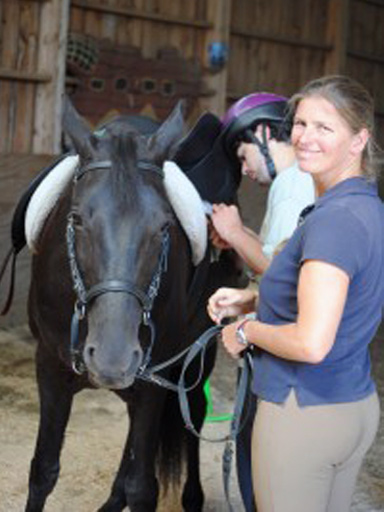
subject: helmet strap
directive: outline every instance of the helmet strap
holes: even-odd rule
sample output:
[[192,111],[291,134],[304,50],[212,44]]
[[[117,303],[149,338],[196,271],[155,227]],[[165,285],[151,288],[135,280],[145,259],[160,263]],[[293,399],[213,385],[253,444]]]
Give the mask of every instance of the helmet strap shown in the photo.
[[269,152],[267,135],[266,130],[266,125],[262,123],[262,141],[259,140],[255,135],[252,129],[246,130],[246,138],[250,140],[250,142],[255,144],[259,149],[261,153],[265,160],[267,168],[271,181],[273,181],[277,174],[274,162]]

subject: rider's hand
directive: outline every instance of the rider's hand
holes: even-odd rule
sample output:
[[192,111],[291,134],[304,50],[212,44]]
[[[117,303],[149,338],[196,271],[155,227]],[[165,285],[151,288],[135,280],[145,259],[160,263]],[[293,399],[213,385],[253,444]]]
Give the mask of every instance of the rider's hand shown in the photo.
[[211,221],[209,221],[208,224],[208,228],[209,238],[213,246],[217,248],[217,249],[224,250],[230,249],[232,248],[230,244],[228,244],[225,240],[221,238],[219,234],[213,225]]
[[221,241],[227,244],[227,248],[233,247],[233,240],[239,232],[243,231],[244,227],[238,209],[235,205],[217,204],[213,204],[212,214],[210,218],[212,226],[214,229],[217,237],[219,237]]
[[224,288],[220,288],[212,295],[208,301],[207,310],[210,317],[215,323],[220,323],[224,318],[233,317],[255,311],[254,310],[255,306],[256,293],[254,290],[246,289]]

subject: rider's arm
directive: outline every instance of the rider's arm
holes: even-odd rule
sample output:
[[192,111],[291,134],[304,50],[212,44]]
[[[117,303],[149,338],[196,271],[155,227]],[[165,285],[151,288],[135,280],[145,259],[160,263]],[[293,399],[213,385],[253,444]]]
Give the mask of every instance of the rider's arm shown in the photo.
[[211,220],[213,229],[216,231],[217,236],[231,248],[234,249],[243,260],[254,272],[259,274],[264,272],[268,267],[270,262],[268,258],[264,255],[261,242],[258,236],[251,230],[243,225],[237,207],[233,205],[229,206],[223,205],[214,205]]

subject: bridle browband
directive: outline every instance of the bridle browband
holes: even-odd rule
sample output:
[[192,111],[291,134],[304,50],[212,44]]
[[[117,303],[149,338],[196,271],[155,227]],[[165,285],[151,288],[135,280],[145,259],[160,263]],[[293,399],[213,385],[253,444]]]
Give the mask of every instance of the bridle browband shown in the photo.
[[[70,211],[67,221],[66,238],[68,255],[72,280],[76,298],[71,324],[71,334],[70,351],[72,367],[77,374],[81,374],[86,370],[82,357],[82,351],[79,345],[79,324],[86,316],[89,305],[99,297],[107,293],[123,293],[134,296],[142,308],[142,323],[149,327],[151,332],[151,339],[150,344],[139,371],[144,371],[149,361],[155,335],[154,328],[151,318],[151,313],[154,301],[159,291],[162,273],[167,270],[167,261],[170,243],[170,237],[167,227],[162,231],[162,245],[157,267],[147,290],[143,291],[129,280],[106,280],[96,284],[87,290],[82,279],[76,256],[74,214]],[[88,163],[74,174],[74,185],[89,171],[102,170],[109,170],[113,167],[110,160]],[[140,160],[138,164],[139,169],[153,171],[163,178],[162,169],[148,161]]]

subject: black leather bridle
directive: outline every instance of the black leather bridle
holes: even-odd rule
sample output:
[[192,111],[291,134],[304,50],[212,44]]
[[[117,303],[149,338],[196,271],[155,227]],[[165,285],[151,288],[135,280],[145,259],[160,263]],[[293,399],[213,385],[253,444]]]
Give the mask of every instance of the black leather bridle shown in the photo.
[[[159,290],[162,275],[167,269],[167,262],[170,244],[170,237],[167,227],[162,230],[162,246],[157,266],[147,290],[145,292],[129,280],[107,280],[99,282],[87,290],[84,284],[76,257],[74,215],[72,210],[68,215],[66,233],[67,250],[74,291],[77,294],[71,324],[71,332],[70,351],[72,368],[78,374],[82,374],[86,370],[82,356],[82,350],[79,343],[79,327],[80,321],[86,318],[88,306],[99,297],[107,293],[123,293],[134,296],[142,308],[142,323],[149,327],[151,332],[151,339],[149,347],[140,368],[141,373],[145,369],[149,362],[155,334],[151,316],[152,307]],[[74,185],[89,171],[111,169],[113,164],[110,160],[88,163],[77,171],[74,177]],[[147,161],[139,161],[137,166],[141,169],[154,171],[162,177],[163,175],[162,169]]]

